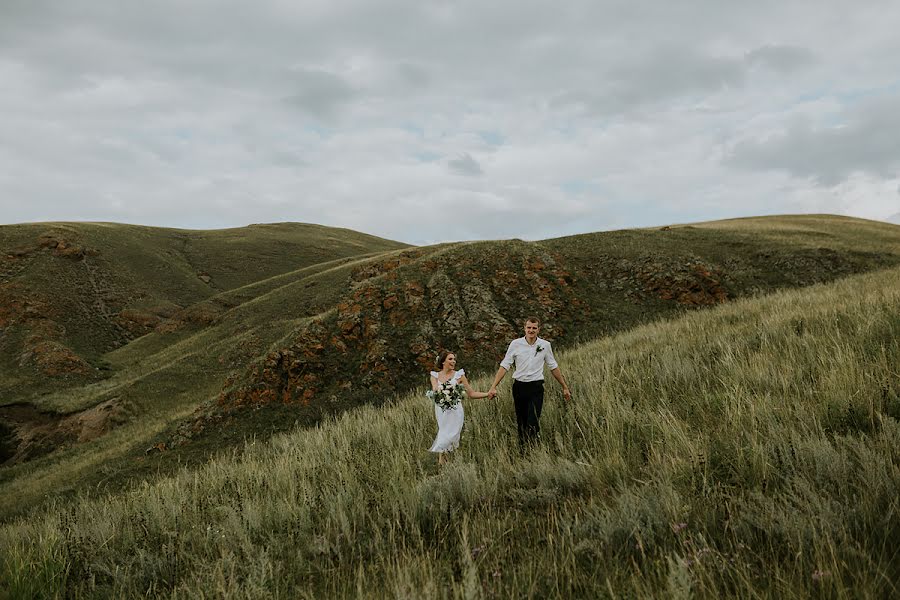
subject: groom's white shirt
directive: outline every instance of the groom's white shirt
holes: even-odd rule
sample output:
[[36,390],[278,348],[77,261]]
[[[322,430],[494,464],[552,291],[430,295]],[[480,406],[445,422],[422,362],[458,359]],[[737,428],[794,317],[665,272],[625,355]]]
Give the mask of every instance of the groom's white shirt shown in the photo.
[[509,371],[513,363],[517,366],[513,374],[513,380],[525,382],[544,380],[543,369],[545,363],[552,370],[559,366],[552,353],[551,343],[539,337],[533,345],[529,345],[524,337],[514,340],[510,343],[507,352],[500,364],[505,370]]

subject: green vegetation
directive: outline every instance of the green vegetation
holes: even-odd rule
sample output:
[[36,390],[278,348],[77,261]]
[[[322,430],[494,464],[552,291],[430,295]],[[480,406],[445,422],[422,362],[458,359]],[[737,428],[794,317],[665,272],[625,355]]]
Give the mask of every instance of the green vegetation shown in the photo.
[[[54,280],[62,298],[80,299],[81,312],[50,302],[51,314],[5,327],[0,344],[0,424],[7,405],[26,402],[35,409],[76,421],[31,445],[29,459],[0,468],[0,520],[27,513],[51,499],[81,492],[99,494],[171,474],[186,465],[200,465],[254,437],[260,440],[298,426],[312,427],[330,415],[367,404],[380,404],[420,384],[437,347],[455,348],[472,373],[493,369],[508,340],[519,333],[522,316],[535,313],[546,319],[544,334],[563,349],[728,300],[839,279],[848,275],[900,264],[900,227],[840,217],[802,216],[749,219],[664,228],[597,233],[528,243],[517,240],[463,243],[409,249],[362,234],[303,225],[271,225],[219,232],[190,232],[98,224],[46,224],[0,228],[0,237],[12,250],[48,230],[100,252],[78,260],[31,248],[24,257],[5,259],[0,285],[22,285],[46,300],[54,295]],[[16,359],[21,343],[52,320],[65,325],[62,339],[101,368],[89,377],[49,377]],[[200,285],[193,303],[159,311],[159,321],[133,340],[111,325],[129,309],[150,314],[153,302],[186,303],[184,289]],[[84,260],[125,292],[108,296],[106,315],[83,298],[93,298]],[[87,351],[68,332],[91,328],[86,316],[99,319],[95,339],[102,340],[106,326],[121,346]],[[15,436],[0,426],[0,459],[15,452]],[[92,430],[79,425],[82,414],[96,421]],[[148,447],[165,443],[165,451],[146,454]],[[166,271],[167,260],[188,266]],[[114,304],[134,294],[131,304]],[[218,289],[221,280],[237,287]],[[210,283],[197,278],[207,272]]]
[[0,226],[0,328],[9,329],[0,341],[0,405],[29,400],[51,392],[80,386],[103,378],[110,368],[105,355],[166,323],[169,330],[207,324],[221,314],[223,306],[204,302],[218,297],[229,309],[245,299],[240,289],[259,290],[289,280],[292,273],[340,259],[346,259],[403,248],[407,245],[348,230],[296,223],[256,225],[235,229],[195,231],[105,223],[39,223]]
[[[435,429],[431,407],[418,391],[381,407],[363,407],[313,429],[298,430],[169,478],[101,499],[87,497],[64,502],[0,528],[0,587],[14,597],[274,597],[640,597],[879,598],[899,595],[900,445],[900,268],[742,301],[644,326],[560,353],[560,360],[575,393],[575,405],[564,407],[556,386],[549,384],[542,444],[525,457],[518,456],[508,388],[497,401],[468,401],[463,446],[440,472],[426,450]],[[473,382],[484,390],[487,377]]]
[[[116,410],[102,425],[112,433],[71,445],[81,435],[78,429],[53,434],[25,461],[0,469],[0,514],[27,511],[49,493],[66,493],[83,486],[115,487],[133,476],[149,476],[160,467],[143,463],[144,449],[172,423],[187,417],[201,402],[216,395],[228,375],[266,351],[269,345],[315,314],[330,307],[345,286],[349,270],[366,257],[400,248],[401,244],[346,230],[299,224],[253,226],[239,230],[197,232],[107,224],[38,224],[0,227],[0,239],[8,252],[25,254],[0,263],[0,291],[10,290],[12,313],[0,309],[0,425],[4,406],[28,402],[38,410],[64,415],[113,402]],[[64,332],[61,340],[103,368],[93,376],[62,375],[50,377],[20,360],[24,340],[45,335],[48,322]],[[174,327],[141,335],[129,343],[117,317],[138,306],[164,305],[198,282],[202,289],[178,312],[160,312]],[[45,237],[66,240],[79,251],[97,252],[75,259],[58,255],[34,243],[40,232],[53,232]],[[105,288],[108,311],[80,310],[95,296],[88,283],[102,278],[118,282]],[[240,287],[218,292],[198,278],[198,273],[212,273],[211,284],[232,270],[243,278]],[[85,277],[85,260],[97,266],[92,279]],[[211,448],[200,446],[193,460],[203,460]],[[85,344],[69,332],[91,331]],[[0,431],[5,445],[13,438],[9,428]],[[218,269],[199,267],[217,260],[224,265]],[[168,468],[176,468],[182,459],[175,456]],[[102,355],[101,348],[122,345]],[[180,271],[179,260],[191,267]],[[323,262],[321,257],[342,257]],[[50,453],[54,445],[65,449]],[[106,332],[114,342],[103,341]],[[260,308],[258,299],[268,297]]]

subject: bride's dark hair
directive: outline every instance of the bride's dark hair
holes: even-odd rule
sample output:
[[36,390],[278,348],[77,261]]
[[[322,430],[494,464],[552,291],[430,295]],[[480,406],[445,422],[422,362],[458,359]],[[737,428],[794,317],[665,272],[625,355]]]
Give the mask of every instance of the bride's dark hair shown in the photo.
[[444,363],[446,359],[450,354],[454,354],[454,352],[446,350],[442,350],[438,355],[436,359],[436,366],[438,370],[443,369]]

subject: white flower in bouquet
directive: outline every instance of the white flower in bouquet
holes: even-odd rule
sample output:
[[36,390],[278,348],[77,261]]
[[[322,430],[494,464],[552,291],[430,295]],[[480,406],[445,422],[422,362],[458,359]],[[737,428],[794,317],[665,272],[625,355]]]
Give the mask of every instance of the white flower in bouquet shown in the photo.
[[449,381],[440,384],[438,391],[430,390],[425,395],[445,411],[455,408],[460,402],[465,394],[464,388],[460,385],[452,383]]

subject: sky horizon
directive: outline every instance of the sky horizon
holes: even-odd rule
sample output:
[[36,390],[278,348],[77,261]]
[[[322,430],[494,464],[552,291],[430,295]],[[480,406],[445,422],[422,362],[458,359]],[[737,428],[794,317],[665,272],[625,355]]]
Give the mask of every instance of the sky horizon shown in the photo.
[[261,0],[250,5],[236,0],[126,3],[7,0],[0,8],[0,222],[101,221],[190,229],[215,229],[276,222],[304,222],[346,228],[417,245],[479,239],[544,239],[580,233],[775,214],[834,214],[900,223],[900,41],[892,25],[900,21],[900,4],[879,0],[765,1],[748,6],[697,0],[678,3],[577,0],[564,4],[531,1],[479,3],[466,0],[347,2]]
[[[58,220],[54,221],[29,221],[14,223],[0,223],[0,227],[7,226],[47,224],[101,224],[143,227],[153,227],[191,231],[212,231],[232,229],[238,229],[251,226],[289,224],[310,225],[349,229],[361,233],[381,237],[385,237],[372,232],[358,229],[347,228],[342,226],[300,221],[273,221],[248,223],[225,227],[198,228],[180,227],[167,225],[132,222],[88,220]],[[415,243],[408,240],[393,238],[384,238],[389,240],[408,244],[414,246],[424,246],[443,243],[450,243],[468,241],[500,241],[516,238],[525,241],[539,241],[573,235],[610,232],[631,229],[651,229],[669,226],[689,226],[710,221],[691,221],[629,226],[609,229],[588,230],[541,237],[525,236],[512,236],[493,238],[448,239],[432,242]],[[739,217],[728,217],[720,220],[751,218],[806,216],[830,216],[866,219],[863,217],[855,217],[851,215],[838,215],[830,213],[803,213],[801,214],[784,214],[750,215]],[[867,219],[876,222],[883,222],[900,226],[900,213],[891,218],[887,219]]]

